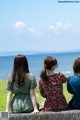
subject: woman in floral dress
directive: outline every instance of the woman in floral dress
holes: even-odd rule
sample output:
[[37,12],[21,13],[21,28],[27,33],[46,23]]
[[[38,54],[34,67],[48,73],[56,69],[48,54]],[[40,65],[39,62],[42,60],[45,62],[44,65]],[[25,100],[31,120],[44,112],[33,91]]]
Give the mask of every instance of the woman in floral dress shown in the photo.
[[66,110],[67,108],[67,103],[65,98],[63,94],[63,88],[62,84],[66,82],[67,78],[64,74],[60,73],[54,73],[55,69],[58,67],[57,60],[55,58],[51,57],[48,57],[44,59],[44,66],[41,72],[40,77],[41,78],[39,82],[39,87],[41,95],[46,98],[43,109],[43,111],[55,111]]

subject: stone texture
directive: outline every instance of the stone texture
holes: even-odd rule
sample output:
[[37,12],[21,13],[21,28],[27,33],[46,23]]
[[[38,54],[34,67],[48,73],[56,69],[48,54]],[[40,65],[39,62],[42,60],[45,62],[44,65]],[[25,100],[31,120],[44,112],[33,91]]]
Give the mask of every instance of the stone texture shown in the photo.
[[0,112],[0,120],[8,120],[8,113],[6,112]]
[[51,112],[39,113],[35,115],[26,113],[25,114],[23,113],[18,114],[10,113],[9,116],[9,120],[80,120],[80,111],[79,110],[75,110],[73,111],[69,111],[55,112]]

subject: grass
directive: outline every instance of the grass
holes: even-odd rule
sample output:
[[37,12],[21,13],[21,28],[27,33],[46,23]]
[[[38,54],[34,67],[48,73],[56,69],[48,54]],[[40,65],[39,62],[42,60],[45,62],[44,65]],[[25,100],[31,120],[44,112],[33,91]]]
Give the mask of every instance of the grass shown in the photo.
[[[6,81],[4,80],[0,80],[0,111],[5,111],[6,104],[7,90],[5,89]],[[40,95],[38,87],[37,87],[35,91],[36,95],[37,102],[41,105],[39,106],[42,107],[44,103],[45,99]],[[67,102],[69,102],[72,96],[72,95],[67,92],[66,84],[64,84],[63,87],[63,91],[66,98]]]
[[0,80],[0,111],[5,111],[6,103],[7,91],[8,90],[5,90],[6,81],[4,80],[5,81]]

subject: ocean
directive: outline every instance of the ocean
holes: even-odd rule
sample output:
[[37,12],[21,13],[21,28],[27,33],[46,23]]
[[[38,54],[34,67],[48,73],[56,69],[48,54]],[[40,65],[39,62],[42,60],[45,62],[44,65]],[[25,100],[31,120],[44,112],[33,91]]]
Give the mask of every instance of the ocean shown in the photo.
[[[66,76],[70,76],[73,75],[73,71],[72,68],[74,60],[78,57],[80,57],[80,52],[67,52],[63,53],[50,53],[40,54],[26,55],[27,59],[28,59],[29,67],[30,72],[31,72],[35,75],[37,83],[39,81],[40,77],[39,78],[40,74],[40,73],[43,67],[44,58],[48,56],[51,56],[56,58],[58,62],[58,69],[54,72],[61,72],[65,74]],[[0,55],[0,80],[6,80],[9,73],[11,73],[13,66],[14,56],[3,56],[1,57]]]

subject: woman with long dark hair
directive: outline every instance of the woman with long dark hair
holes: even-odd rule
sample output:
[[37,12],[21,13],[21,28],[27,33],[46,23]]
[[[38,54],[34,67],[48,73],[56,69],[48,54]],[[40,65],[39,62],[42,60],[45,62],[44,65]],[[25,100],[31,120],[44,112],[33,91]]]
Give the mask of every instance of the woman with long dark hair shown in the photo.
[[55,58],[48,56],[50,57],[46,57],[44,60],[44,66],[41,72],[40,76],[39,87],[41,95],[45,98],[46,98],[43,109],[41,110],[46,111],[55,111],[66,110],[67,108],[67,103],[65,98],[63,94],[63,88],[62,84],[66,82],[67,78],[64,74],[60,73],[56,73],[54,72],[55,70],[58,66],[57,60]]
[[[14,60],[14,64],[12,73],[8,76],[8,80],[7,82],[6,89],[9,91],[7,96],[6,111],[7,112],[9,112],[11,107],[11,111],[13,112],[27,112],[25,113],[30,112],[37,113],[38,111],[36,102],[34,90],[36,87],[37,86],[35,76],[31,73],[29,71],[28,63],[27,58],[23,55],[17,55]],[[12,94],[14,94],[13,98],[12,95]]]

